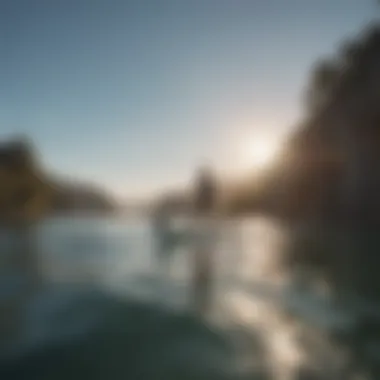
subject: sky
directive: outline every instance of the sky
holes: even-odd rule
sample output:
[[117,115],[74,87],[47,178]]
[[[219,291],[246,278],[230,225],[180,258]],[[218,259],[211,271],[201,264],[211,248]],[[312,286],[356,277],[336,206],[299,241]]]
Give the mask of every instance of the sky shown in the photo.
[[1,0],[0,5],[0,138],[8,138],[15,134],[25,134],[31,137],[47,170],[59,174],[92,181],[106,187],[119,197],[143,197],[187,183],[198,166],[206,161],[212,163],[219,173],[229,173],[239,166],[239,155],[245,142],[261,138],[280,141],[294,126],[302,113],[302,94],[310,69],[316,61],[333,52],[345,38],[353,36],[380,12],[371,0],[137,0]]

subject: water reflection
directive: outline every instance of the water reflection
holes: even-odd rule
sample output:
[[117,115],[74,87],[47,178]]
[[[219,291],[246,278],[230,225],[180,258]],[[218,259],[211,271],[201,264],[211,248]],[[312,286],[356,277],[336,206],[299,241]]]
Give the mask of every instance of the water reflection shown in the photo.
[[[339,307],[328,290],[315,281],[320,288],[309,286],[313,277],[320,279],[315,273],[310,273],[306,265],[285,266],[284,262],[291,256],[289,252],[296,256],[302,251],[332,248],[325,244],[319,234],[307,238],[296,229],[291,230],[277,221],[262,217],[250,220],[220,222],[217,249],[217,266],[214,291],[214,309],[209,322],[220,329],[233,346],[238,359],[237,365],[242,373],[277,379],[313,378],[325,379],[341,378],[351,360],[349,346],[336,337],[340,331],[348,330],[354,322],[347,310]],[[48,289],[51,293],[35,298],[30,307],[35,311],[25,314],[25,320],[34,321],[29,329],[29,341],[40,342],[43,336],[61,337],[65,330],[69,336],[85,332],[103,317],[100,311],[114,303],[113,297],[117,294],[128,300],[132,297],[158,307],[165,305],[173,310],[187,309],[189,302],[189,249],[183,249],[173,263],[172,276],[161,279],[156,274],[149,224],[143,221],[134,223],[130,221],[98,219],[84,220],[53,219],[37,226],[34,247],[37,251],[38,270],[49,283],[62,283],[62,291],[51,284]],[[72,298],[72,287],[78,289],[78,285],[99,289],[95,292],[112,291],[113,295],[104,297],[100,303],[93,301],[91,308],[82,309],[81,304],[92,298],[93,290],[87,291],[86,295]],[[6,235],[2,235],[1,242],[11,250]],[[45,323],[46,318],[51,318],[49,324]]]

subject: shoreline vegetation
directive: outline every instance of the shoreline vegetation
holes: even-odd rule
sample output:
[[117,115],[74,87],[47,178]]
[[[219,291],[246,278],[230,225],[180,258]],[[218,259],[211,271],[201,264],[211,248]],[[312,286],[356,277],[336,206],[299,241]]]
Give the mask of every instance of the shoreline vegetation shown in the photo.
[[380,99],[379,83],[380,51],[380,23],[374,23],[353,38],[343,43],[331,57],[324,58],[313,67],[304,90],[304,115],[284,145],[279,158],[261,177],[252,176],[228,194],[227,208],[233,212],[262,211],[288,219],[301,220],[334,220],[340,224],[350,222],[356,226],[367,224],[377,224],[380,220],[380,173],[378,169],[380,161],[380,112],[378,106]]
[[0,180],[1,184],[0,195],[0,220],[1,224],[29,223],[53,214],[86,212],[91,213],[113,213],[116,209],[116,202],[107,194],[95,186],[79,183],[71,183],[62,179],[57,180],[45,172],[42,164],[38,159],[36,150],[30,141],[25,139],[15,138],[16,139],[4,142],[0,146]]

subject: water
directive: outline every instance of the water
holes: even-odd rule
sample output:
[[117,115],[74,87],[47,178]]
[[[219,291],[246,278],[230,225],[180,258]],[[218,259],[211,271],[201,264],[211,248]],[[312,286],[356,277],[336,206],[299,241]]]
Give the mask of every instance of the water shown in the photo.
[[[39,271],[48,287],[39,291],[27,302],[23,314],[23,333],[7,349],[11,352],[28,356],[30,352],[40,352],[40,347],[54,347],[65,342],[82,342],[85,336],[96,336],[97,326],[107,325],[106,344],[111,346],[106,355],[122,343],[110,342],[108,338],[117,326],[118,337],[127,326],[131,331],[142,330],[138,338],[128,330],[126,341],[135,343],[118,349],[135,356],[136,345],[146,340],[140,360],[145,363],[137,372],[149,362],[155,363],[145,378],[169,378],[167,373],[175,373],[182,378],[198,367],[211,379],[212,372],[205,362],[214,363],[212,368],[219,368],[218,377],[230,374],[234,379],[237,375],[273,379],[291,379],[302,378],[305,369],[316,378],[331,379],[341,375],[347,361],[344,351],[334,346],[329,338],[331,330],[351,325],[351,316],[333,305],[328,290],[316,286],[307,292],[294,288],[289,273],[281,264],[283,255],[289,242],[289,232],[278,222],[265,218],[220,222],[215,243],[215,258],[214,299],[212,312],[204,319],[186,317],[190,307],[190,270],[191,246],[181,246],[171,262],[170,273],[159,273],[154,251],[150,223],[145,219],[83,218],[55,218],[43,222],[36,230]],[[174,334],[172,327],[167,331],[163,321],[170,320],[169,326],[177,326],[180,318],[188,318]],[[17,281],[8,280],[9,293],[17,292]],[[129,301],[122,306],[111,300],[113,296]],[[108,316],[124,316],[111,323]],[[55,370],[45,378],[59,378]],[[181,374],[175,364],[180,362],[183,370]],[[51,359],[42,356],[40,360],[46,363]],[[113,363],[116,353],[106,363]],[[127,374],[134,372],[129,364]],[[204,378],[198,373],[191,378]],[[18,371],[17,378],[24,378]],[[26,358],[23,365],[28,366]]]

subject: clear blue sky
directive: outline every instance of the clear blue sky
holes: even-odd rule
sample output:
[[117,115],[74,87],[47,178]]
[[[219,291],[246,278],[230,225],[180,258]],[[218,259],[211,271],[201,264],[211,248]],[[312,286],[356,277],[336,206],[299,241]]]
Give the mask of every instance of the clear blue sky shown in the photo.
[[56,172],[99,182],[122,196],[138,196],[186,182],[199,162],[208,158],[220,168],[233,166],[237,137],[265,132],[279,137],[288,131],[299,117],[301,92],[311,65],[320,57],[331,52],[342,39],[355,33],[376,15],[376,8],[373,0],[142,0],[130,1],[108,0],[3,0],[0,4],[1,77],[0,86],[0,138],[19,132],[32,136],[48,167]]

